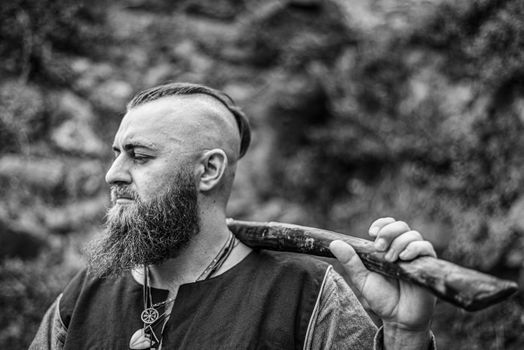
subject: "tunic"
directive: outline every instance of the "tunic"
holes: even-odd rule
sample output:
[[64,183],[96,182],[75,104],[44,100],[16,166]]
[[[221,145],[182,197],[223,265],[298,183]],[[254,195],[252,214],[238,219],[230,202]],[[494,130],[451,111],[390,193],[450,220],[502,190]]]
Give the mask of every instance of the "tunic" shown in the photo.
[[[327,264],[311,257],[297,254],[254,250],[242,261],[221,275],[206,280],[183,285],[179,289],[170,318],[163,333],[162,349],[381,349],[383,344],[374,344],[381,335],[352,292],[339,275]],[[85,270],[76,276],[48,311],[32,344],[30,349],[127,349],[132,334],[143,325],[140,319],[142,308],[142,286],[135,281],[130,274],[110,279],[92,278]],[[169,291],[153,288],[152,292],[155,303],[166,299]]]

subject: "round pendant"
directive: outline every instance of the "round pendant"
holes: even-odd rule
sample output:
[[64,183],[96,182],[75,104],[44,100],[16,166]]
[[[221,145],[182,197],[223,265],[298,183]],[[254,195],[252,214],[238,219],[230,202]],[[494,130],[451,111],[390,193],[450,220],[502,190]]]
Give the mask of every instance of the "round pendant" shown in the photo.
[[158,319],[159,315],[158,311],[156,309],[152,308],[148,308],[144,310],[143,310],[141,314],[141,320],[146,324],[151,324],[155,322]]

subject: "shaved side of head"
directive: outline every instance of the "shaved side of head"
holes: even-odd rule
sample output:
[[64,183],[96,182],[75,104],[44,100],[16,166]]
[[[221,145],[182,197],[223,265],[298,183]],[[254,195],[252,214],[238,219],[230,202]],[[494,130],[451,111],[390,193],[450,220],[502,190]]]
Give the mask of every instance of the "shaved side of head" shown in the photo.
[[[191,111],[193,118],[186,124],[188,135],[191,135],[188,141],[195,149],[208,149],[220,148],[225,152],[231,165],[234,165],[240,157],[241,147],[241,136],[234,117],[229,110],[216,100],[204,94],[196,94],[192,95],[181,95],[164,97],[157,101],[179,107],[183,107],[186,110]],[[173,125],[173,128],[181,127],[181,124]],[[177,114],[176,108],[174,108],[172,113]]]
[[209,96],[213,100],[227,109],[233,117],[236,123],[240,137],[239,154],[238,158],[243,157],[249,146],[251,139],[251,134],[248,120],[245,115],[230,96],[221,91],[202,85],[190,83],[182,83],[172,83],[158,86],[147,89],[140,92],[134,96],[127,106],[128,111],[140,105],[157,100],[164,97],[173,96],[196,95],[196,94]]

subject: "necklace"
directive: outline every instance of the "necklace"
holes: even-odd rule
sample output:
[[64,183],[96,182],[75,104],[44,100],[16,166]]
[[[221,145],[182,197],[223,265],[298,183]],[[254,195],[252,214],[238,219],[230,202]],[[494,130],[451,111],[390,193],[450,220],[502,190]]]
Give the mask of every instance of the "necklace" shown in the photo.
[[[153,304],[150,283],[150,273],[148,265],[144,265],[144,272],[143,295],[144,308],[140,316],[143,323],[143,328],[136,331],[133,335],[129,344],[131,349],[147,349],[160,344],[163,331],[168,319],[170,315],[166,310],[166,306],[173,302],[176,298],[176,296],[157,303]],[[215,257],[199,276],[195,281],[200,281],[205,280],[212,276],[223,264],[226,261],[237,242],[231,231],[229,236],[225,243]],[[155,329],[163,322],[160,332],[160,336],[157,336]],[[161,314],[157,308],[161,308],[164,305],[164,310]]]

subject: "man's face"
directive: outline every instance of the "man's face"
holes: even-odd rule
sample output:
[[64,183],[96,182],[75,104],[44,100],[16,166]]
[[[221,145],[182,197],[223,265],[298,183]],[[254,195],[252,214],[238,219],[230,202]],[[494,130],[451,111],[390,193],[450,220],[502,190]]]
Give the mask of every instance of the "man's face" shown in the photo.
[[195,179],[195,161],[199,150],[190,139],[194,111],[184,111],[184,104],[177,109],[163,103],[151,102],[132,110],[125,116],[115,137],[113,148],[116,157],[105,179],[111,186],[111,195],[113,207],[108,211],[104,238],[91,245],[88,251],[92,271],[99,275],[118,274],[142,264],[159,264],[176,255],[198,231],[198,191]]
[[[113,143],[113,149],[115,158],[111,167],[106,174],[106,181],[111,185],[125,184],[135,192],[142,201],[149,201],[165,193],[172,180],[173,176],[183,168],[187,171],[194,172],[193,165],[198,156],[200,149],[193,139],[198,127],[196,112],[189,103],[178,102],[176,96],[168,100],[162,99],[141,105],[129,111],[124,117],[118,130]],[[122,195],[114,198],[116,205],[126,205],[131,203],[135,200]]]

